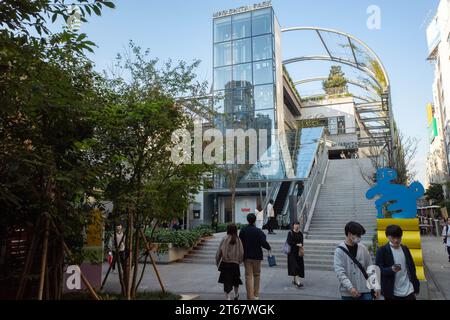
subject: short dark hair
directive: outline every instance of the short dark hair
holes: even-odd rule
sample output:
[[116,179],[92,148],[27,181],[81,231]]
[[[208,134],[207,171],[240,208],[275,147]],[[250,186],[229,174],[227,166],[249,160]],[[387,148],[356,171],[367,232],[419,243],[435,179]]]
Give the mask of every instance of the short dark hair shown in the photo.
[[390,225],[386,228],[385,233],[387,237],[389,236],[398,238],[402,237],[403,233],[403,231],[401,227],[397,225]]
[[254,224],[256,220],[256,215],[252,213],[251,213],[247,215],[247,220],[249,224]]
[[357,236],[361,236],[365,234],[366,232],[365,228],[360,224],[356,222],[350,221],[352,222],[347,223],[345,227],[345,234],[347,237],[349,233],[350,233]]
[[295,225],[299,225],[301,224],[297,221],[296,221],[295,222],[294,221],[292,225],[294,226]]

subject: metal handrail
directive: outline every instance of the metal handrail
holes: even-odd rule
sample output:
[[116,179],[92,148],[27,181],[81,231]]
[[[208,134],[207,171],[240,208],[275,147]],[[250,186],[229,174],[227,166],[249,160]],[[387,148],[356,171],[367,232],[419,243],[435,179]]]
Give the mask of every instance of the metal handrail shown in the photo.
[[315,197],[315,191],[322,180],[324,176],[325,169],[328,162],[328,151],[326,147],[325,147],[322,152],[317,163],[312,170],[308,179],[304,181],[304,189],[302,194],[298,200],[297,205],[297,213],[302,231],[304,231],[308,218],[308,213],[311,207]]

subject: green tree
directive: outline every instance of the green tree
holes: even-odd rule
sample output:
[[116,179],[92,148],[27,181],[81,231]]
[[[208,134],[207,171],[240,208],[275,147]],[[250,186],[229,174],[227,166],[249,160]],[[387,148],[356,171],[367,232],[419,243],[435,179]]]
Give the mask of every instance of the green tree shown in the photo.
[[347,84],[348,82],[343,71],[342,70],[341,66],[332,66],[327,80],[323,81],[322,85],[325,92],[329,95],[343,94],[348,92]]
[[[34,234],[28,253],[30,258],[25,266],[27,273],[38,274],[40,281],[38,290],[26,292],[27,296],[50,299],[61,298],[63,268],[65,256],[74,263],[80,263],[82,259],[83,236],[81,232],[89,219],[90,208],[84,200],[94,192],[95,178],[97,174],[84,160],[83,151],[78,148],[78,143],[93,135],[93,125],[89,113],[104,103],[101,79],[92,69],[92,65],[84,56],[85,50],[91,50],[94,44],[88,40],[86,34],[77,34],[67,29],[57,33],[51,33],[47,27],[50,16],[54,22],[58,17],[68,18],[71,14],[67,9],[67,2],[62,0],[50,1],[19,1],[5,0],[0,3],[0,40],[2,44],[0,51],[0,158],[0,204],[2,208],[0,222],[2,234],[7,234],[12,230],[25,227]],[[17,289],[18,284],[14,279],[22,274],[17,297],[22,297],[25,292],[26,279],[23,270],[5,269],[12,293]],[[79,4],[84,8],[81,17],[85,21],[91,10],[100,15],[102,5],[113,7],[112,3],[104,1],[91,2],[82,0],[70,2]],[[64,252],[65,244],[74,255],[66,256]]]
[[426,190],[425,195],[426,199],[429,201],[431,201],[436,204],[441,203],[444,199],[444,195],[442,187],[442,185],[438,184],[431,184],[429,188]]
[[[204,165],[174,164],[171,159],[172,148],[177,144],[172,140],[172,134],[178,129],[193,130],[193,123],[185,104],[176,103],[179,96],[200,96],[205,85],[196,81],[195,69],[199,62],[195,61],[190,65],[184,62],[174,64],[170,61],[159,67],[157,59],[151,59],[149,51],[144,52],[131,41],[126,57],[119,55],[113,73],[108,75],[108,87],[111,93],[109,105],[96,113],[94,138],[85,141],[83,148],[90,151],[86,154],[86,159],[94,167],[100,167],[101,174],[98,188],[103,191],[102,199],[112,201],[114,205],[113,213],[110,220],[114,223],[127,218],[128,229],[125,249],[134,254],[123,266],[123,273],[119,270],[123,295],[129,299],[135,298],[138,287],[139,257],[143,234],[149,226],[156,227],[159,221],[164,221],[183,216],[194,196],[200,190],[203,174],[210,168]],[[195,106],[200,107],[201,103],[190,98],[189,103],[190,111]]]

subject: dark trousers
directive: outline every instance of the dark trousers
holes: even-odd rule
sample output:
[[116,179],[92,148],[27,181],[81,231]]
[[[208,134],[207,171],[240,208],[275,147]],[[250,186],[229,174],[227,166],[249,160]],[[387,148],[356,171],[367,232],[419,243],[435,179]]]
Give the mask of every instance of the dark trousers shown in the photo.
[[116,264],[119,258],[123,271],[123,269],[125,265],[126,259],[126,255],[125,251],[121,251],[117,256],[117,252],[113,252],[112,270],[115,270]]
[[273,233],[273,229],[275,224],[275,218],[273,217],[269,217],[267,227],[268,227],[268,231],[269,233]]
[[449,258],[449,263],[450,261],[450,247],[448,246],[447,245],[447,250]]
[[385,298],[385,300],[392,300],[390,301],[399,300],[416,300],[415,294],[413,293],[405,297],[401,297],[395,296],[389,298]]

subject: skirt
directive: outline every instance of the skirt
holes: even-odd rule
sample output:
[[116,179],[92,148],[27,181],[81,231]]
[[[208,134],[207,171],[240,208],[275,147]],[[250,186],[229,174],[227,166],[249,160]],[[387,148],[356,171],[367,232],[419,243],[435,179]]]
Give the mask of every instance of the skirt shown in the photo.
[[219,271],[221,272],[219,278],[218,282],[223,284],[227,286],[227,287],[238,286],[243,284],[241,278],[239,265],[236,263],[230,263],[222,262],[220,266]]

